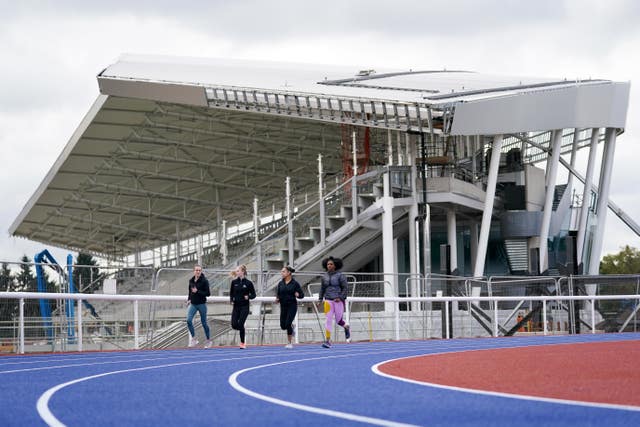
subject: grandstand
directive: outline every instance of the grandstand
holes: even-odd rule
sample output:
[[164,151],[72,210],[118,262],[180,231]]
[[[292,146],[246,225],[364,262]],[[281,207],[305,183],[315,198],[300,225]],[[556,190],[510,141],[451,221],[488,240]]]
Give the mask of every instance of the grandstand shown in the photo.
[[[389,330],[381,339],[398,337],[388,325],[398,308],[389,298],[412,297],[401,309],[416,322],[421,322],[419,337],[506,333],[521,326],[514,313],[526,306],[515,302],[502,306],[504,322],[492,321],[490,304],[420,302],[415,298],[563,294],[559,280],[548,286],[547,278],[572,274],[597,276],[607,213],[609,207],[638,235],[640,227],[608,198],[616,141],[625,128],[630,83],[598,79],[572,80],[487,75],[463,70],[387,70],[230,60],[127,55],[97,74],[99,95],[51,169],[10,228],[9,234],[72,250],[88,252],[127,268],[149,267],[154,273],[119,287],[130,294],[182,295],[193,262],[205,265],[216,297],[224,296],[229,282],[225,272],[240,264],[246,264],[261,296],[271,296],[282,265],[294,265],[306,287],[317,282],[322,259],[329,255],[341,257],[351,277],[353,297],[380,297],[388,300],[355,304],[350,315],[369,328],[371,310],[378,312],[379,330]],[[143,316],[169,345],[182,345],[177,331],[185,308],[175,302],[150,306]],[[270,342],[266,330],[278,330],[270,304],[255,304],[249,324],[263,342]],[[557,322],[570,324],[573,332],[585,316],[594,316],[588,325],[606,320],[601,313],[581,314],[582,307],[559,303],[552,308]],[[222,307],[210,314],[226,337],[218,337],[222,344],[235,340],[222,323],[229,313]],[[315,313],[304,309],[299,318],[310,340],[315,333]],[[596,292],[589,280],[571,288],[571,295]],[[589,151],[587,170],[579,171],[575,161],[579,150]],[[541,307],[528,307],[529,319],[542,325]],[[104,309],[115,319],[131,316],[123,311]],[[603,153],[600,168],[595,163],[598,149]]]

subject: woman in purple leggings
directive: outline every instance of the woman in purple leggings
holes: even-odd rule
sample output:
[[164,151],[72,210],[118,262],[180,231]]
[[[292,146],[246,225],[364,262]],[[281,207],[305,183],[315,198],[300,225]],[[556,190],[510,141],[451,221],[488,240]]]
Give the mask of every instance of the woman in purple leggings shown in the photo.
[[320,301],[326,301],[329,305],[330,309],[327,313],[325,325],[325,340],[322,345],[323,348],[331,348],[331,335],[334,321],[345,329],[345,337],[348,343],[350,340],[350,326],[344,322],[343,316],[345,309],[345,303],[347,296],[348,287],[346,278],[340,270],[343,265],[342,260],[338,258],[328,257],[322,261],[322,265],[326,272],[322,277],[321,288],[319,296]]

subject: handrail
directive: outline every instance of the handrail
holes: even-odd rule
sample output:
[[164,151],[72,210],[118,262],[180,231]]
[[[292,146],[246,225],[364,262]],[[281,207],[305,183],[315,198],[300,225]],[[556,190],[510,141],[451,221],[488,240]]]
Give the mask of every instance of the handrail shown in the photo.
[[[400,302],[476,302],[480,301],[495,302],[518,301],[540,301],[543,307],[542,311],[544,328],[544,334],[547,334],[546,319],[546,302],[563,301],[591,301],[592,333],[595,333],[594,313],[595,301],[612,300],[640,300],[640,293],[637,294],[615,295],[600,295],[542,296],[453,296],[431,297],[353,297],[349,298],[350,302],[372,302],[395,303],[395,321],[396,337],[398,337],[399,325],[400,320],[398,307]],[[23,354],[25,337],[24,330],[24,299],[50,299],[82,301],[86,299],[103,300],[132,301],[134,308],[134,348],[139,349],[139,318],[138,313],[140,301],[185,301],[184,296],[150,295],[119,295],[64,293],[14,292],[0,292],[0,299],[19,299],[19,353]],[[78,337],[78,351],[82,351],[82,313],[80,309],[77,317]],[[498,313],[497,304],[493,304],[493,324],[494,328],[493,335],[497,337],[498,329]],[[228,303],[228,297],[207,297],[207,303]],[[263,303],[275,303],[275,297],[256,297],[253,301]],[[445,312],[445,319],[448,319],[449,304],[444,304]],[[315,298],[305,298],[301,302],[317,302]],[[449,338],[448,326],[446,337]]]
[[[255,247],[264,243],[273,236],[285,229],[289,226],[288,221],[260,240],[259,240],[253,248],[248,250],[237,257],[236,259],[241,259],[247,257],[255,251]],[[347,180],[334,189],[330,192],[323,196],[323,200],[326,200],[335,195],[344,187],[351,184],[351,180]],[[368,179],[376,175],[380,175],[383,172],[379,170],[375,170],[356,176],[356,182]],[[320,204],[320,200],[317,200],[301,211],[296,213],[294,220],[306,213]]]

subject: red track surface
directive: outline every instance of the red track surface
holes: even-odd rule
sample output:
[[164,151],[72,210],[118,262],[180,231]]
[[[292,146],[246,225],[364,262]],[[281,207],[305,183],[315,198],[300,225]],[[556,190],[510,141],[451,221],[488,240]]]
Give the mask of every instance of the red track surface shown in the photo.
[[617,342],[566,344],[472,351],[422,356],[397,360],[379,366],[380,371],[387,374],[428,383],[486,391],[597,403],[640,406],[640,341],[621,341]]

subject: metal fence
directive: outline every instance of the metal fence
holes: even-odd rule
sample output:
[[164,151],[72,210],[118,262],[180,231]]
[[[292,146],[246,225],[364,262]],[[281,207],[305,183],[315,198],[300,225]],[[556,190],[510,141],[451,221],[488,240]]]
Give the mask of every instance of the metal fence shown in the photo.
[[[444,338],[533,334],[606,333],[638,330],[640,275],[509,277],[482,277],[476,278],[432,275],[425,279],[421,275],[345,272],[349,288],[345,316],[352,326],[353,338],[358,340]],[[0,273],[0,352],[63,351],[85,349],[163,348],[185,346],[188,340],[185,324],[187,283],[192,274],[191,268],[127,268],[95,266],[73,266],[72,279],[61,266],[44,265],[46,274],[33,275],[37,263],[5,263]],[[254,282],[258,296],[247,321],[247,336],[250,343],[286,343],[286,334],[279,328],[279,306],[273,302],[280,271],[248,271],[248,278]],[[217,345],[233,345],[238,341],[237,332],[230,328],[229,270],[204,269],[212,290],[209,318]],[[323,271],[297,271],[294,276],[301,284],[306,294],[299,307],[297,341],[314,342],[323,339],[324,314],[316,307]],[[73,281],[81,293],[70,293]],[[43,279],[42,286],[39,293],[38,278]]]
[[[563,296],[559,295],[443,297],[348,297],[345,317],[351,325],[352,340],[386,340],[493,336],[508,335],[510,328],[519,327],[515,334],[564,334],[573,332],[565,327],[555,328],[554,323],[560,320],[562,307],[572,303],[585,306],[576,309],[588,327],[581,327],[580,333],[604,333],[621,331],[603,328],[596,311],[596,304],[613,303],[621,307],[632,306],[633,316],[629,317],[622,330],[637,330],[637,312],[640,295],[635,294],[617,295],[583,295]],[[107,349],[161,348],[186,346],[187,333],[183,316],[177,317],[165,316],[149,321],[143,319],[141,314],[146,304],[153,303],[162,308],[166,304],[185,304],[185,297],[165,295],[122,295],[16,292],[0,292],[0,302],[17,302],[19,315],[11,321],[3,321],[2,326],[6,333],[1,343],[3,352],[76,351]],[[248,344],[277,344],[285,342],[286,334],[278,328],[278,309],[273,297],[258,297],[252,304],[252,313],[247,322]],[[324,315],[316,306],[317,299],[312,295],[300,303],[299,315],[296,320],[299,332],[295,338],[300,342],[319,342],[323,335]],[[233,345],[237,343],[236,333],[228,327],[230,310],[228,297],[209,297],[211,315],[208,320],[213,330],[215,345]],[[78,311],[73,321],[62,322],[60,316],[44,319],[25,316],[26,303],[39,299],[73,301]],[[121,318],[97,321],[87,317],[81,303],[87,298],[97,301],[110,301],[119,305],[121,313],[129,313]],[[518,326],[511,309],[503,308],[520,302],[539,308],[540,326]],[[486,304],[493,308],[484,311],[489,328],[479,327],[471,307]],[[412,302],[432,305],[433,310],[401,311],[400,304],[410,306]],[[334,336],[336,341],[343,340],[339,327]],[[359,311],[351,310],[353,306],[370,307]],[[44,333],[49,327],[55,332],[51,335]],[[70,324],[75,333],[67,334]],[[374,304],[383,309],[377,310],[372,308]],[[173,335],[174,341],[166,340]]]

